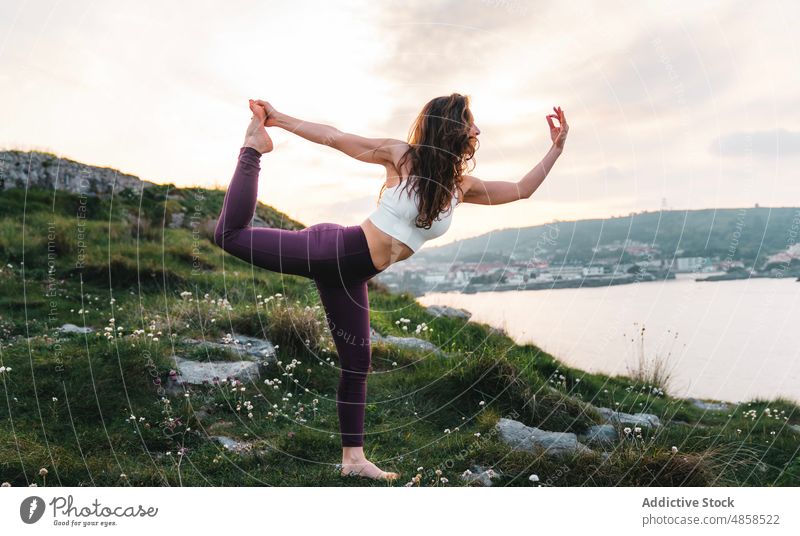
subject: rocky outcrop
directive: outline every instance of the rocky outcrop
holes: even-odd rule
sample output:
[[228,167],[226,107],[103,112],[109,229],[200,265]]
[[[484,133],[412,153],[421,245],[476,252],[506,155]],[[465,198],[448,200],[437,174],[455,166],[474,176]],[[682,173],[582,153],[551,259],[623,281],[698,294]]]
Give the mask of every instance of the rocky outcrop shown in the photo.
[[229,452],[245,456],[258,455],[264,455],[269,453],[269,447],[262,441],[241,441],[227,436],[217,435],[215,436],[209,436],[209,439],[213,440],[220,444],[223,448]]
[[83,327],[68,323],[62,325],[58,330],[63,333],[67,333],[84,334],[90,333],[94,331],[94,328],[90,327]]
[[434,344],[426,340],[415,337],[399,337],[390,335],[384,336],[373,329],[371,331],[371,343],[383,343],[393,345],[418,351],[433,353],[440,356],[445,356],[447,354]]
[[601,425],[596,425],[589,427],[585,433],[579,435],[578,438],[581,442],[592,445],[607,446],[615,443],[618,439],[618,434],[614,426],[610,424],[605,424]]
[[543,450],[545,454],[552,456],[560,456],[577,454],[587,454],[593,451],[578,441],[576,434],[567,432],[551,432],[527,426],[520,422],[511,419],[501,418],[496,425],[499,439],[516,450],[522,450],[535,453]]
[[431,305],[426,308],[428,312],[436,316],[444,316],[458,318],[469,319],[472,315],[472,313],[465,309],[461,308],[454,308],[449,306],[439,305]]
[[601,407],[595,408],[608,423],[613,423],[652,428],[657,427],[661,425],[660,419],[656,415],[643,413],[630,414],[613,410],[609,408]]
[[123,173],[115,169],[88,165],[51,154],[35,151],[28,152],[18,151],[0,151],[0,191],[16,187],[25,188],[38,188],[64,190],[74,193],[91,195],[112,193],[127,188],[137,191],[156,185],[151,182],[142,180],[136,176]]
[[255,358],[262,361],[274,361],[276,358],[276,351],[274,346],[269,340],[246,336],[238,335],[228,343],[197,340],[189,338],[183,339],[183,342],[196,345],[229,350],[236,352],[244,359],[251,359]]
[[709,402],[694,398],[689,398],[686,400],[696,407],[708,411],[728,411],[729,407],[728,403],[724,402]]
[[260,376],[258,363],[253,361],[233,361],[205,362],[186,359],[176,355],[172,357],[176,365],[177,375],[172,381],[175,385],[191,384],[198,385],[205,383],[212,384],[224,379],[237,379],[243,381],[256,381]]

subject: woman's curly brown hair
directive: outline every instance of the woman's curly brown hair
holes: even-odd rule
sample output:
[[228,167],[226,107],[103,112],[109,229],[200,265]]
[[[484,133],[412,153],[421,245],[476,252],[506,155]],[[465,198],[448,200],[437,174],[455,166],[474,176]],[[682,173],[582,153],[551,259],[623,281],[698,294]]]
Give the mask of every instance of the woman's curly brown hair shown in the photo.
[[[470,139],[469,134],[473,119],[469,106],[469,97],[458,93],[454,93],[450,95],[434,98],[425,105],[411,126],[408,140],[409,148],[398,162],[398,171],[409,158],[411,162],[409,178],[403,186],[404,191],[410,183],[414,193],[419,193],[418,202],[419,215],[415,223],[417,227],[430,229],[433,222],[441,212],[448,210],[457,187],[461,192],[462,175],[466,170],[467,164],[474,159],[474,155],[477,148],[477,138]],[[411,195],[412,191],[407,191],[407,195]]]

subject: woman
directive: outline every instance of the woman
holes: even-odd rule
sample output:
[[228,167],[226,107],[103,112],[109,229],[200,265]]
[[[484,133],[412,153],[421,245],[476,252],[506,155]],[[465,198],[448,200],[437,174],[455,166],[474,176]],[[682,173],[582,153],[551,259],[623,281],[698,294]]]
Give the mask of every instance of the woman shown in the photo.
[[[396,262],[408,258],[426,241],[440,236],[449,228],[453,209],[460,202],[496,205],[527,198],[539,187],[563,149],[568,127],[561,107],[554,107],[555,114],[546,115],[553,144],[544,158],[518,182],[486,181],[464,174],[466,163],[473,158],[480,131],[474,121],[467,96],[454,93],[448,96],[435,98],[426,104],[414,123],[408,143],[390,138],[366,138],[342,132],[334,127],[300,120],[279,112],[266,101],[249,100],[253,114],[215,231],[214,242],[228,253],[271,271],[308,277],[316,283],[342,367],[336,398],[342,448],[341,474],[388,480],[398,478],[398,473],[383,471],[366,459],[363,450],[367,375],[371,359],[369,312],[367,281]],[[384,166],[388,175],[376,210],[359,225],[343,226],[333,223],[319,223],[298,231],[250,227],[255,208],[261,155],[274,149],[265,127],[282,127],[311,141],[333,147],[358,160]],[[554,126],[552,118],[559,119],[559,127]]]

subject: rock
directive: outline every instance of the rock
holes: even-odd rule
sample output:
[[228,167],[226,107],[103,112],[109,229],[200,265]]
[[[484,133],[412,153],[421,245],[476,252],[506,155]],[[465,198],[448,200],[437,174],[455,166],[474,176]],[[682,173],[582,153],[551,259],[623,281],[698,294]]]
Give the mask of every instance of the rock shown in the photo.
[[799,434],[800,434],[800,425],[793,424],[789,424],[789,427],[794,431]]
[[204,382],[213,383],[215,379],[220,380],[230,378],[234,378],[244,381],[256,381],[260,376],[258,363],[251,361],[203,362],[185,359],[174,354],[172,358],[175,362],[178,375],[174,383],[179,386],[185,383],[201,386]]
[[216,441],[220,444],[227,450],[234,453],[244,455],[251,455],[255,453],[264,454],[268,452],[268,448],[258,448],[259,444],[258,442],[245,442],[236,440],[227,436],[210,436],[210,438]]
[[481,466],[475,465],[460,475],[461,480],[470,485],[477,485],[485,487],[491,487],[493,484],[493,480],[502,477],[501,473],[491,468],[486,469]]
[[576,453],[592,453],[591,449],[580,443],[574,433],[564,432],[550,432],[533,427],[529,427],[520,422],[511,419],[501,418],[496,425],[501,440],[513,448],[530,452],[536,452],[540,449],[544,449],[545,453],[552,456],[570,455]]
[[461,308],[456,308],[440,305],[431,305],[426,308],[428,312],[436,316],[443,316],[468,319],[472,316],[472,313],[465,309]]
[[183,226],[185,215],[183,212],[179,212],[171,214],[171,220],[167,227],[171,228],[179,228]]
[[65,190],[73,193],[94,195],[118,193],[127,187],[139,193],[143,188],[155,186],[152,182],[144,181],[135,176],[122,173],[115,169],[88,165],[47,153],[35,151],[0,151],[0,191],[16,187],[27,188],[41,188],[49,190]]
[[694,398],[690,398],[686,400],[688,401],[697,408],[709,411],[729,411],[729,405],[725,402],[708,402],[698,399]]
[[657,427],[661,425],[660,420],[656,415],[643,413],[630,414],[622,412],[618,412],[609,408],[599,407],[595,409],[599,412],[606,422],[613,423],[644,427]]
[[94,328],[90,327],[82,327],[72,324],[68,323],[62,325],[58,330],[64,333],[73,333],[84,334],[89,333],[94,331]]
[[386,336],[381,335],[377,331],[371,330],[371,342],[374,343],[379,342],[398,346],[418,351],[429,352],[439,355],[445,355],[447,354],[431,342],[415,337],[399,337],[390,335]]
[[187,343],[203,345],[218,348],[232,350],[238,353],[244,359],[252,360],[255,358],[264,362],[276,360],[276,351],[272,343],[265,339],[240,335],[233,338],[234,342],[228,344],[220,342],[205,341],[188,338],[182,340]]
[[508,337],[508,333],[505,330],[498,328],[490,326],[488,329],[489,333],[492,334],[504,336]]
[[583,442],[589,444],[596,444],[600,445],[605,444],[612,444],[618,440],[618,433],[612,424],[604,424],[602,425],[594,425],[590,427],[585,434],[583,434],[578,438]]

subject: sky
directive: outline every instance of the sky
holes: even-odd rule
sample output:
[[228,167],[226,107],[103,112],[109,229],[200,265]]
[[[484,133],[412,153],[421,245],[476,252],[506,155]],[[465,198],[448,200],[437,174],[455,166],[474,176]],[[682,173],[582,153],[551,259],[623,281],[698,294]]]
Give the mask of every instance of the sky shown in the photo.
[[[0,2],[0,149],[46,150],[62,157],[113,168],[154,182],[224,188],[230,180],[250,117],[248,98],[263,98],[284,114],[369,137],[407,138],[411,123],[428,99],[456,92],[469,95],[481,135],[472,175],[485,180],[518,181],[543,158],[551,144],[545,116],[561,105],[571,126],[565,150],[540,188],[528,199],[497,206],[459,205],[448,233],[425,244],[432,247],[495,230],[586,218],[621,216],[645,210],[800,205],[800,80],[798,39],[792,31],[800,22],[800,6],[792,1],[744,2],[608,2],[492,0],[165,2],[68,1]],[[358,225],[374,210],[385,175],[383,166],[357,161],[340,152],[276,128],[268,128],[276,149],[262,157],[259,199],[307,225],[322,222]]]

